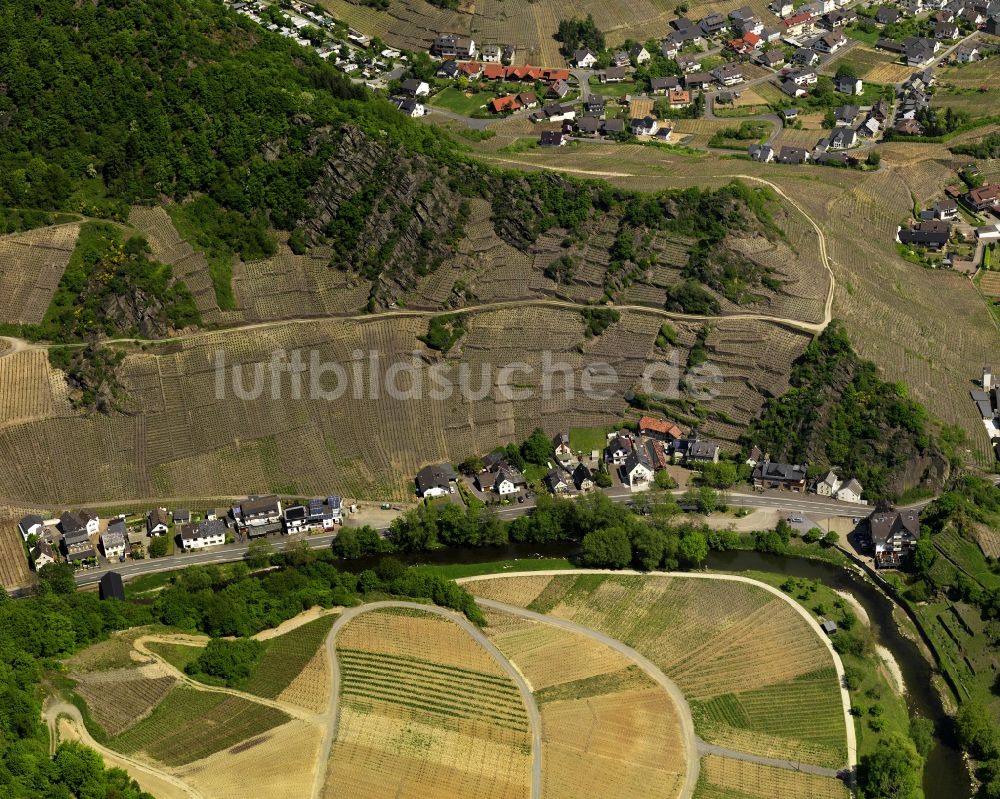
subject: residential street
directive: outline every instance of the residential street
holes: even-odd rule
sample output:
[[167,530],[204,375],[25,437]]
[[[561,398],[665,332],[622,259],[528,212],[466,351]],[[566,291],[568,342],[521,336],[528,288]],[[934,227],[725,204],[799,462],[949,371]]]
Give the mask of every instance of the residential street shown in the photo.
[[[192,565],[218,564],[243,560],[249,549],[249,543],[240,542],[215,547],[207,551],[181,553],[161,558],[103,565],[76,573],[77,586],[83,587],[96,585],[106,571],[115,571],[127,580],[143,575],[169,571]],[[774,491],[752,492],[739,491],[726,493],[728,504],[733,507],[776,509],[806,515],[817,521],[828,518],[850,518],[867,515],[871,507],[828,500],[814,495],[803,495]],[[332,546],[337,533],[324,533],[319,535],[268,538],[275,550],[279,552],[304,540],[311,549],[324,549]],[[535,506],[535,498],[528,498],[525,502],[497,508],[497,517],[510,520],[531,512]],[[613,502],[629,503],[642,494],[634,494],[626,487],[609,488],[606,493]],[[684,491],[676,490],[670,493],[679,497]],[[383,534],[388,531],[388,526],[377,528]]]

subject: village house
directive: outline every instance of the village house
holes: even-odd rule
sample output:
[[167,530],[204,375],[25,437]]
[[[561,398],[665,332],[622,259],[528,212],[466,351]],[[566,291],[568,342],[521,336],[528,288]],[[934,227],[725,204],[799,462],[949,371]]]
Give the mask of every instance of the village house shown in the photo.
[[520,471],[509,465],[506,465],[498,470],[492,489],[496,493],[501,496],[505,496],[520,492],[528,483]]
[[640,65],[650,61],[651,55],[645,47],[639,44],[633,46],[629,52],[630,59],[636,64]]
[[285,509],[284,516],[285,532],[289,534],[319,530],[327,531],[335,528],[336,524],[340,521],[341,497],[328,497],[326,501],[315,499],[309,501],[307,505],[294,505]]
[[925,247],[930,250],[937,251],[942,249],[948,242],[951,236],[951,224],[946,221],[931,220],[916,223],[908,230],[898,228],[896,238],[898,242],[905,245]]
[[980,59],[980,52],[978,46],[974,43],[967,43],[958,47],[955,52],[955,58],[958,63],[963,64],[971,63]]
[[31,551],[31,556],[36,572],[41,570],[46,565],[56,562],[56,553],[53,547],[48,541],[40,540]]
[[775,160],[779,163],[784,164],[801,164],[810,160],[810,154],[808,150],[800,147],[782,146]]
[[425,81],[414,79],[407,79],[400,82],[400,90],[412,97],[427,96],[430,92],[429,84]]
[[602,121],[599,117],[592,115],[586,115],[576,121],[575,125],[576,133],[582,136],[595,137],[599,134],[602,127]]
[[101,601],[110,600],[125,601],[125,594],[123,580],[120,574],[116,572],[107,572],[99,579],[99,595]]
[[830,469],[824,477],[817,481],[814,487],[816,494],[820,496],[831,497],[835,496],[837,491],[841,485],[841,481],[834,471]]
[[856,105],[850,104],[846,104],[835,109],[834,114],[834,119],[835,125],[841,126],[846,125],[852,125],[860,112],[860,108]]
[[20,520],[18,527],[24,541],[27,541],[30,536],[40,536],[44,527],[44,521],[40,516],[34,515],[27,515]]
[[505,95],[493,98],[487,105],[488,109],[493,113],[499,114],[512,112],[521,109],[521,104],[514,95]]
[[538,104],[538,100],[536,96],[533,92],[520,92],[515,98],[520,104],[522,108],[529,109],[535,108]]
[[791,59],[791,63],[796,66],[801,67],[812,67],[817,65],[820,60],[819,54],[813,49],[805,47],[800,47],[793,52]]
[[626,79],[627,75],[626,67],[620,66],[614,66],[602,71],[599,76],[602,83],[609,84],[621,83]]
[[685,88],[689,90],[696,89],[703,90],[711,84],[712,78],[710,74],[703,72],[696,72],[685,75],[684,81]]
[[802,12],[786,18],[782,22],[785,31],[785,35],[792,37],[798,37],[811,32],[815,29],[814,16],[811,12]]
[[607,136],[615,136],[624,133],[625,129],[625,124],[623,119],[619,118],[604,120],[601,130],[602,135]]
[[425,106],[414,98],[410,97],[401,97],[392,99],[397,109],[405,115],[412,118],[416,118],[424,116],[426,112]]
[[175,509],[172,513],[172,519],[174,524],[190,523],[191,519],[191,514],[189,509]]
[[577,490],[583,492],[592,490],[594,486],[593,474],[590,468],[585,464],[581,462],[576,467],[573,472],[573,482]]
[[64,553],[67,559],[72,562],[77,562],[83,560],[91,559],[96,557],[96,551],[93,546],[90,536],[85,529],[77,529],[68,533],[64,531],[62,541]]
[[675,423],[647,416],[644,416],[639,419],[638,428],[640,435],[662,442],[667,443],[680,438],[684,435],[682,431]]
[[570,438],[568,433],[562,432],[556,434],[553,439],[554,452],[557,458],[564,459],[572,456],[572,449],[570,445]]
[[691,101],[690,91],[682,89],[672,89],[668,94],[668,102],[671,109],[679,109],[690,105]]
[[761,52],[754,56],[753,60],[757,63],[768,68],[775,69],[781,66],[785,63],[785,56],[783,51],[778,49]]
[[542,131],[539,138],[539,143],[541,146],[552,147],[560,147],[565,145],[567,140],[563,133],[560,131]]
[[654,475],[653,468],[642,451],[634,448],[629,454],[621,468],[621,478],[623,483],[634,489],[647,488]]
[[837,52],[847,44],[847,38],[840,30],[828,32],[819,37],[813,44],[813,48],[820,53],[828,54],[832,54]]
[[180,529],[180,536],[182,548],[187,551],[224,544],[227,530],[225,523],[220,520],[207,520],[194,524],[183,524]]
[[661,43],[660,51],[663,58],[675,59],[678,55],[683,43],[673,36],[672,35],[665,38]]
[[650,136],[655,134],[659,128],[659,122],[653,117],[648,115],[642,118],[631,119],[630,127],[632,134],[638,136]]
[[852,9],[846,9],[844,10],[835,10],[825,14],[822,18],[823,25],[830,30],[835,30],[854,23],[857,21],[857,13]]
[[800,492],[805,491],[806,481],[806,466],[802,464],[790,464],[767,460],[757,465],[753,470],[752,479],[754,487],[760,489],[785,489]]
[[938,40],[916,37],[910,37],[904,41],[904,52],[907,65],[912,66],[923,66],[931,62],[940,48],[940,43]]
[[457,475],[451,465],[446,463],[427,465],[417,473],[415,480],[417,496],[430,497],[443,496],[454,492],[454,483],[457,479]]
[[502,60],[502,48],[498,45],[491,44],[483,46],[480,55],[481,60],[488,63],[500,64]]
[[632,439],[626,435],[619,433],[610,439],[605,452],[605,461],[616,466],[620,466],[624,464],[627,458],[632,452],[634,448],[634,443]]
[[96,534],[99,530],[99,517],[89,511],[84,510],[79,512],[74,513],[69,511],[63,512],[60,517],[59,524],[60,528],[64,535],[82,532],[89,536]]
[[613,66],[620,67],[627,67],[630,63],[630,58],[629,53],[623,50],[617,50],[612,54],[611,63]]
[[702,62],[700,58],[692,55],[682,55],[677,58],[677,63],[682,72],[686,74],[695,73],[700,71],[702,67]]
[[868,517],[868,522],[872,543],[875,553],[875,562],[878,567],[897,567],[906,555],[911,552],[920,534],[919,516],[916,510],[898,511],[877,512]]
[[885,6],[880,6],[875,15],[875,21],[877,25],[882,26],[892,24],[899,21],[901,14],[899,10],[893,7]]
[[774,150],[770,145],[754,143],[748,146],[748,154],[751,160],[756,162],[767,163],[774,160]]
[[170,525],[167,512],[165,508],[158,508],[148,513],[146,523],[147,531],[150,536],[160,536],[166,534],[169,530]]
[[101,546],[105,557],[109,560],[118,560],[124,558],[127,542],[127,529],[123,519],[118,519],[109,524],[108,528],[101,536]]
[[544,482],[549,491],[554,494],[563,494],[569,491],[571,486],[567,479],[567,475],[560,469],[551,469],[544,478]]
[[252,496],[239,505],[232,506],[232,515],[240,530],[252,537],[265,535],[269,532],[277,532],[281,530],[282,510],[282,504],[276,496]]
[[857,145],[858,141],[858,137],[856,131],[848,126],[839,126],[833,132],[829,138],[829,145],[831,149],[840,150],[848,149]]
[[945,198],[935,202],[930,209],[933,219],[948,221],[957,219],[959,215],[957,202],[949,198]]
[[837,92],[849,95],[859,95],[863,94],[863,82],[860,78],[844,76],[834,78],[834,87]]
[[474,58],[477,52],[475,43],[472,38],[450,34],[442,34],[435,39],[432,45],[431,52],[440,57],[448,57],[466,59]]
[[971,208],[977,212],[989,211],[993,209],[1000,208],[1000,184],[988,184],[981,187],[972,189],[964,195],[963,199]]
[[858,504],[864,504],[862,498],[863,489],[859,481],[852,477],[837,490],[836,497],[839,501]]
[[590,115],[599,117],[603,115],[605,110],[605,99],[600,95],[595,95],[591,94],[584,102],[584,112]]
[[675,76],[667,77],[655,77],[650,79],[650,87],[653,94],[665,95],[670,90],[679,88],[680,84],[679,78]]
[[744,79],[742,69],[738,64],[722,64],[712,72],[713,77],[723,86],[731,86],[743,82]]
[[952,21],[939,20],[935,25],[934,30],[934,38],[940,40],[948,40],[957,38],[959,35],[959,26]]
[[567,82],[563,80],[557,80],[550,85],[548,89],[548,96],[559,99],[563,99],[569,93],[570,88]]
[[589,48],[583,48],[574,52],[572,60],[576,67],[585,69],[589,69],[595,66],[598,60],[596,55]]
[[458,63],[453,60],[449,60],[443,62],[436,72],[437,77],[450,80],[456,78],[458,75]]
[[719,34],[726,28],[726,20],[720,13],[710,13],[700,20],[699,27],[705,37],[710,38]]

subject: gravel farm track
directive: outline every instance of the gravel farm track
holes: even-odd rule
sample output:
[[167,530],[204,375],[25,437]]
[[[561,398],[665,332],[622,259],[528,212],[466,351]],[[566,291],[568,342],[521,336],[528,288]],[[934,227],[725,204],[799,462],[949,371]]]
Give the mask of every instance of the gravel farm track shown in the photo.
[[[822,322],[813,323],[793,318],[758,314],[699,315],[673,312],[642,305],[615,305],[616,310],[647,314],[667,319],[694,321],[740,320],[768,322],[811,334],[821,333],[831,322],[836,282],[827,251],[826,238],[819,225],[802,207],[773,182],[745,174],[733,174],[724,177],[753,181],[767,186],[803,216],[815,230],[821,260],[828,274],[829,283]],[[401,310],[397,309],[367,314],[331,315],[300,317],[241,325],[222,329],[228,332],[246,332],[315,322],[319,318],[334,318],[360,322],[370,322],[390,318],[417,318],[436,315],[443,312],[430,310]],[[508,308],[541,307],[567,310],[583,310],[587,304],[555,299],[503,301],[470,305],[447,311],[451,315],[466,315]],[[100,345],[131,344],[165,344],[182,342],[217,335],[219,330],[196,331],[169,338],[154,340],[135,338],[110,338],[100,341]],[[7,349],[0,349],[0,358],[28,350],[59,348],[84,348],[86,343],[53,345],[33,343],[18,338],[6,336],[0,339],[8,344]],[[553,171],[567,171],[555,167]]]

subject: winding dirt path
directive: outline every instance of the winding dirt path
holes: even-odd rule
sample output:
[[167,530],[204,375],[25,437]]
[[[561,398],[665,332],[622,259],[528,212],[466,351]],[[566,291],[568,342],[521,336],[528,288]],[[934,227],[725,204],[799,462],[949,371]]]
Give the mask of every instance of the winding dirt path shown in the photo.
[[317,714],[306,711],[296,705],[221,686],[212,686],[193,679],[146,646],[147,642],[189,645],[177,637],[150,635],[136,639],[133,645],[135,650],[157,662],[164,671],[182,683],[200,691],[225,694],[279,710],[294,718],[313,723],[323,723],[326,713]]
[[207,799],[194,788],[168,772],[162,771],[135,759],[109,749],[95,741],[86,728],[79,709],[70,703],[62,702],[54,702],[47,705],[42,713],[48,727],[50,738],[50,754],[54,754],[58,741],[58,721],[67,717],[74,726],[74,731],[81,743],[98,752],[109,767],[117,767],[126,770],[132,778],[137,780],[145,791],[153,792],[159,799]]
[[413,609],[436,614],[456,623],[491,655],[517,686],[528,716],[532,750],[531,799],[541,799],[542,774],[541,717],[530,688],[523,676],[497,647],[475,626],[465,616],[437,606],[403,601],[380,601],[345,610],[334,624],[326,640],[331,689],[327,732],[318,756],[312,798],[319,799],[324,786],[328,761],[339,731],[340,713],[340,671],[336,653],[336,637],[341,628],[361,614],[382,608],[400,608]]

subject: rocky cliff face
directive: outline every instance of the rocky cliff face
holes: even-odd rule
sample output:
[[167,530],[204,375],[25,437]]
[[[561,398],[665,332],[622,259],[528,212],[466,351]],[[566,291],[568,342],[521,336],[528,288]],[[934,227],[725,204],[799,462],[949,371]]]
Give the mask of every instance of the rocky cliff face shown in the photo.
[[351,127],[343,128],[335,153],[326,163],[318,180],[311,186],[306,199],[312,216],[300,223],[311,243],[328,242],[335,248],[330,266],[357,272],[374,281],[369,307],[386,307],[413,286],[417,276],[429,273],[454,251],[454,245],[461,239],[469,205],[459,190],[461,178],[445,166],[418,155],[403,154]]

